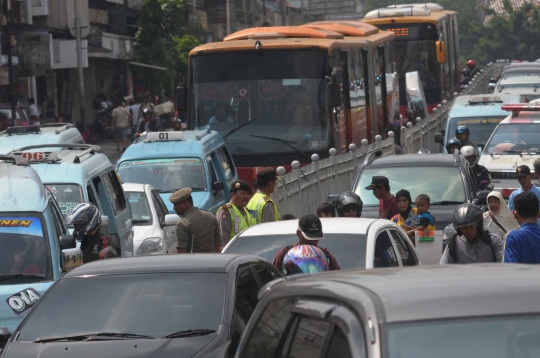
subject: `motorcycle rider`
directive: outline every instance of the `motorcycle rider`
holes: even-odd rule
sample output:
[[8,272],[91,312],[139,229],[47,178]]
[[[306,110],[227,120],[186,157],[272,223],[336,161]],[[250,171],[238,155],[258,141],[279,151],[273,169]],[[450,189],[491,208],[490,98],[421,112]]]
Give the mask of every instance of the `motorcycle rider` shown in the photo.
[[490,262],[502,262],[503,256],[503,241],[499,236],[483,229],[483,212],[478,206],[469,203],[460,205],[455,211],[453,218],[453,225],[456,232],[449,240],[448,244],[443,253],[440,264],[460,264]]
[[101,216],[97,207],[89,203],[79,203],[67,217],[67,225],[74,225],[74,229],[73,235],[81,244],[80,248],[83,254],[83,262],[86,263],[97,260],[116,257],[118,256],[113,244],[112,238],[106,235],[101,234],[99,227],[101,223]]
[[340,196],[336,202],[335,206],[339,217],[360,217],[362,211],[363,203],[360,197],[356,193],[352,192],[343,192]]
[[489,171],[483,166],[478,163],[478,156],[477,152],[475,148],[471,146],[465,146],[461,148],[461,155],[466,158],[470,165],[470,169],[472,176],[473,176],[477,186],[477,190],[480,191],[484,190],[491,191],[494,185],[493,185]]
[[146,133],[155,132],[159,131],[159,124],[155,118],[154,117],[153,110],[149,108],[144,108],[142,112],[143,118],[139,123],[135,136],[140,136],[140,133]]
[[475,142],[469,140],[470,136],[470,132],[467,126],[463,125],[460,125],[456,128],[455,133],[455,137],[460,141],[462,146],[471,146],[477,150],[478,146]]
[[460,152],[462,145],[460,140],[456,138],[452,138],[448,140],[446,144],[446,149],[449,154],[454,154],[454,151],[457,150]]

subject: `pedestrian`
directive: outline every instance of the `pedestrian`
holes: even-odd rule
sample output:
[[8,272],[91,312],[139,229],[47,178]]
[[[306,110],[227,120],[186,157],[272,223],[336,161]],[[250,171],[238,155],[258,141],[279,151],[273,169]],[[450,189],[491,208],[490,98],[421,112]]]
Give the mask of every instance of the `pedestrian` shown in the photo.
[[361,199],[356,193],[352,192],[343,192],[339,197],[336,203],[336,209],[339,217],[355,217],[360,218],[363,206],[363,203]]
[[441,258],[440,264],[460,264],[490,262],[502,262],[503,252],[503,240],[497,235],[486,231],[483,226],[483,215],[482,211],[478,206],[469,203],[460,205],[454,212],[453,220],[453,225],[456,232],[453,237],[450,238]]
[[[527,165],[521,165],[516,168],[517,178],[520,185],[520,188],[512,192],[509,198],[508,205],[510,210],[514,211],[515,209],[514,200],[517,195],[523,192],[530,192],[536,195],[540,200],[540,188],[533,185],[532,182],[532,177],[530,169]],[[540,217],[537,222],[540,224]]]
[[317,216],[320,218],[327,217],[325,218],[331,217],[335,217],[335,209],[333,204],[329,202],[323,202],[317,209]]
[[379,201],[379,218],[389,220],[398,213],[396,201],[396,197],[390,193],[390,187],[388,178],[381,176],[374,176],[370,185],[365,188],[367,190],[372,190],[374,195]]
[[535,186],[540,186],[540,158],[535,160],[533,165],[534,167],[535,174],[537,181],[535,182]]
[[53,95],[51,92],[49,92],[45,101],[43,101],[41,108],[41,113],[43,118],[47,119],[56,118],[56,108]]
[[318,242],[324,239],[322,224],[320,219],[316,216],[312,214],[308,214],[303,216],[299,221],[297,230],[295,231],[299,241],[295,244],[291,246],[288,246],[280,250],[276,255],[273,261],[274,266],[283,272],[283,266],[284,258],[291,249],[300,245],[309,245],[319,247],[324,253],[328,260],[329,266],[329,270],[340,270],[340,267],[336,259],[326,248],[322,248],[318,246]]
[[248,183],[242,180],[237,180],[232,183],[230,189],[230,202],[224,205],[217,210],[216,215],[220,229],[221,243],[221,247],[224,248],[231,239],[243,230],[251,226],[255,225],[255,221],[249,212],[246,208],[249,201],[249,196],[252,191]]
[[221,239],[218,221],[214,215],[206,211],[201,210],[193,205],[192,189],[188,187],[179,190],[172,194],[169,199],[172,204],[175,211],[181,218],[177,224],[177,253],[219,253],[221,250]]
[[37,123],[39,120],[39,113],[36,105],[35,104],[35,99],[33,98],[29,98],[28,101],[28,112],[31,122],[31,124],[39,124]]
[[258,190],[248,203],[247,207],[253,217],[254,217],[257,224],[262,223],[278,221],[281,219],[276,205],[270,196],[274,191],[277,184],[277,180],[282,180],[277,174],[274,168],[269,167],[261,169],[257,174],[256,185]]
[[402,228],[403,228],[413,243],[415,243],[415,233],[418,228],[417,219],[417,208],[412,208],[412,201],[411,196],[409,191],[403,189],[396,192],[396,201],[398,212],[392,219],[392,221]]
[[280,221],[294,220],[298,219],[292,214],[285,214],[281,216]]
[[122,143],[122,151],[125,151],[127,144],[127,136],[129,127],[130,119],[130,114],[127,108],[123,106],[122,102],[118,101],[116,108],[112,112],[112,122],[111,126],[115,136],[115,140],[117,145],[117,151],[120,151],[120,143]]
[[140,97],[136,96],[133,101],[130,102],[130,106],[128,108],[129,111],[131,116],[131,124],[130,122],[131,130],[131,140],[134,140],[134,136],[137,131],[137,128],[139,119]]
[[537,222],[538,214],[538,209],[540,202],[537,196],[530,192],[523,192],[515,196],[515,208],[514,215],[520,226],[518,229],[509,232],[506,237],[504,256],[504,263],[519,263],[536,264],[540,263],[540,227]]
[[501,193],[496,191],[492,191],[487,195],[488,211],[484,213],[484,228],[489,231],[500,236],[504,240],[505,235],[510,231],[519,228],[519,225],[514,216],[514,215],[506,203]]

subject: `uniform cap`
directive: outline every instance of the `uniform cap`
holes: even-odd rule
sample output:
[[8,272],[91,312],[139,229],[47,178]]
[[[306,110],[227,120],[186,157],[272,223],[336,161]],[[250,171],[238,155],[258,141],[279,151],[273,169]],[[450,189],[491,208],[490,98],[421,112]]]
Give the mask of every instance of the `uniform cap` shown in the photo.
[[258,179],[270,181],[271,180],[281,180],[281,179],[277,174],[276,169],[275,169],[271,167],[261,169],[257,174]]
[[527,176],[531,174],[530,167],[529,169],[528,165],[521,165],[516,168],[516,173],[518,177]]
[[299,224],[298,229],[306,240],[320,240],[324,239],[321,220],[317,216],[313,214],[309,214],[304,216],[299,220]]
[[179,190],[172,194],[169,199],[170,202],[176,205],[186,200],[190,197],[192,193],[192,189],[188,187]]
[[383,187],[387,185],[389,185],[389,179],[383,176],[374,176],[370,185],[365,188],[367,190],[372,190],[378,187]]
[[230,192],[236,193],[239,190],[243,190],[251,194],[252,190],[248,183],[242,180],[237,180],[232,183],[230,188]]

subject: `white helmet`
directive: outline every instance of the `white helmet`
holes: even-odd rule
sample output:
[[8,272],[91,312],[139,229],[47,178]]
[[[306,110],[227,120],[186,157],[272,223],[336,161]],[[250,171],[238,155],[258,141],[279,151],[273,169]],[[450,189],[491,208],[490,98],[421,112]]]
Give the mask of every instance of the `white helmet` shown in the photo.
[[465,146],[463,147],[462,147],[460,152],[462,156],[466,158],[470,164],[471,166],[475,166],[477,164],[478,160],[478,154],[476,149],[472,146]]

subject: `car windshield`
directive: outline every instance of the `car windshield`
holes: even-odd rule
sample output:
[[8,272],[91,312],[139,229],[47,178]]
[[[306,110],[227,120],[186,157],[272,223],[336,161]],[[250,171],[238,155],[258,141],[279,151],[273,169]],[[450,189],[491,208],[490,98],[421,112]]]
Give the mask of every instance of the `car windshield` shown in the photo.
[[373,195],[373,191],[364,189],[371,184],[372,176],[384,176],[388,178],[390,185],[391,192],[395,194],[398,190],[405,189],[409,191],[413,199],[420,194],[427,194],[430,198],[431,203],[446,201],[461,202],[465,202],[466,198],[465,189],[462,176],[459,168],[453,167],[443,167],[431,165],[433,166],[416,166],[413,171],[410,167],[403,167],[369,168],[363,171],[359,181],[355,186],[355,191],[361,198],[364,205],[379,205],[379,200]]
[[[190,115],[197,129],[212,128],[224,136],[240,125],[245,125],[226,138],[228,148],[232,155],[296,152],[294,148],[303,151],[325,149],[328,145],[328,128],[325,118],[325,61],[327,61],[327,51],[318,50],[294,50],[248,51],[197,56],[192,57],[191,70],[193,74],[193,82],[190,89],[191,111]],[[273,138],[258,138],[261,136]]]
[[62,213],[65,216],[71,212],[77,205],[84,201],[80,185],[74,184],[45,184],[46,188],[50,191],[56,200],[59,206]]
[[149,184],[157,190],[162,191],[173,191],[185,187],[190,187],[199,190],[206,190],[206,177],[203,162],[200,158],[165,158],[161,159],[152,159],[128,161],[122,162],[119,167],[118,172],[122,182],[127,183],[132,183]]
[[78,277],[62,279],[51,289],[32,313],[21,329],[18,341],[34,341],[39,338],[108,332],[137,334],[158,338],[180,331],[199,329],[211,329],[217,331],[220,325],[224,306],[226,279],[226,273],[160,273],[158,274],[140,274]]
[[[342,269],[351,269],[356,268],[361,269],[366,267],[365,257],[367,236],[363,234],[334,233],[330,234],[325,234],[325,239],[319,242],[320,246],[328,249],[336,259]],[[298,242],[298,238],[294,232],[289,235],[271,235],[249,236],[249,232],[242,235],[242,234],[231,241],[223,252],[227,253],[248,254],[262,257],[272,262],[277,253],[283,248],[294,244]]]
[[13,284],[12,280],[2,279],[2,276],[10,276],[14,275],[19,276],[22,280],[24,275],[31,276],[41,276],[41,278],[49,276],[50,259],[50,255],[46,250],[47,247],[42,227],[42,218],[34,216],[0,216],[0,285],[5,284]]
[[478,144],[485,144],[489,138],[495,128],[507,115],[501,116],[479,117],[471,117],[469,118],[457,117],[449,119],[448,134],[449,138],[453,138],[455,135],[455,131],[457,126],[464,125],[468,127],[470,132],[470,140]]
[[397,324],[388,325],[385,329],[384,357],[391,358],[442,357],[508,358],[540,357],[540,320],[538,316],[532,316],[511,316],[488,318],[477,318]]
[[147,197],[144,192],[134,192],[126,191],[125,195],[130,205],[134,225],[138,226],[145,225],[150,225],[152,222],[152,216]]
[[508,154],[526,152],[540,153],[540,126],[536,123],[511,123],[507,124],[502,124],[498,126],[487,144],[485,153],[489,154],[493,154],[497,153],[502,154]]

